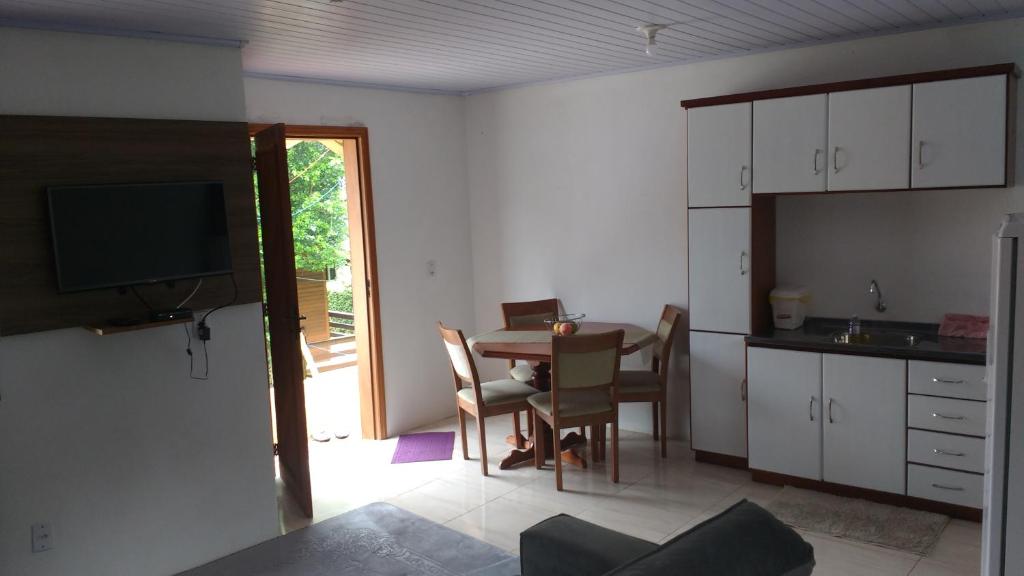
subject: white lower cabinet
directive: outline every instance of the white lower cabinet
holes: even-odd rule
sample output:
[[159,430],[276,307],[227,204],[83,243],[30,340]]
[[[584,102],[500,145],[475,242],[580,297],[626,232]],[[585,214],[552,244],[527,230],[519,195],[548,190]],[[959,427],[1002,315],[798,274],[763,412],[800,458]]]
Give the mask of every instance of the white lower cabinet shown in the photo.
[[894,493],[905,493],[906,431],[906,360],[831,354],[823,354],[822,376],[825,411],[823,443],[823,479],[829,482]]
[[750,468],[816,480],[822,480],[822,435],[821,354],[817,353],[752,347],[748,349],[748,414],[749,464]]
[[905,494],[906,462],[906,361],[883,358],[814,353],[752,347],[748,350],[750,467],[754,469],[892,493]]
[[982,508],[984,475],[975,474],[953,470],[908,464],[908,483],[907,492],[909,496],[974,508]]
[[691,409],[691,447],[696,450],[745,458],[747,454],[746,435],[745,344],[743,335],[690,331]]

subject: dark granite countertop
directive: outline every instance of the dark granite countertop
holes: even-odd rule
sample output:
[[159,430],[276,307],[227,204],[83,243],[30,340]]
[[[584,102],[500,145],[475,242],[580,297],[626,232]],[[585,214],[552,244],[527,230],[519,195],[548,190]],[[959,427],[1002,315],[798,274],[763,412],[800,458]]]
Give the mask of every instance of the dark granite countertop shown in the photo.
[[807,318],[803,326],[796,330],[777,329],[765,334],[746,336],[745,341],[751,346],[858,355],[863,355],[984,365],[986,360],[986,340],[943,337],[938,336],[938,324],[861,320],[861,331],[865,333],[882,332],[893,334],[914,334],[921,339],[913,347],[905,344],[869,343],[845,344],[833,342],[833,334],[847,331],[849,319]]

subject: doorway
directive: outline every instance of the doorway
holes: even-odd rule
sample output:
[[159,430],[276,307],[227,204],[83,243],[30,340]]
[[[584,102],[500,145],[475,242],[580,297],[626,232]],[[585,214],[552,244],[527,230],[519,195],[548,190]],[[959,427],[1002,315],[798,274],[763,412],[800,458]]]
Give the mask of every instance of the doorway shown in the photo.
[[317,458],[331,458],[321,447],[350,438],[381,439],[386,437],[379,312],[376,290],[376,258],[367,128],[287,125],[249,125],[254,144],[267,338],[277,465],[284,487],[306,517],[313,517],[310,454]]

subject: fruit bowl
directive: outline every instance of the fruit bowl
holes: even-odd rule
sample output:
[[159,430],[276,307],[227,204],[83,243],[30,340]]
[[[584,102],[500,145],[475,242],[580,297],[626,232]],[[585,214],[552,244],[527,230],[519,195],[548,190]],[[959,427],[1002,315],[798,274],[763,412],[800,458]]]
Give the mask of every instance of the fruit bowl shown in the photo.
[[565,336],[575,334],[580,328],[582,321],[586,314],[567,314],[557,316],[555,319],[545,320],[545,322],[551,329],[554,334]]

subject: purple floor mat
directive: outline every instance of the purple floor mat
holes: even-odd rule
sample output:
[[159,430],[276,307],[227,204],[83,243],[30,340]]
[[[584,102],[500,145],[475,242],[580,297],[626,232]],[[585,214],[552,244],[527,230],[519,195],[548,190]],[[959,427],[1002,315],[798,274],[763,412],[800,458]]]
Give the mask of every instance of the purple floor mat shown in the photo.
[[427,433],[404,434],[400,436],[391,464],[443,460],[451,460],[453,451],[455,432],[433,432]]

